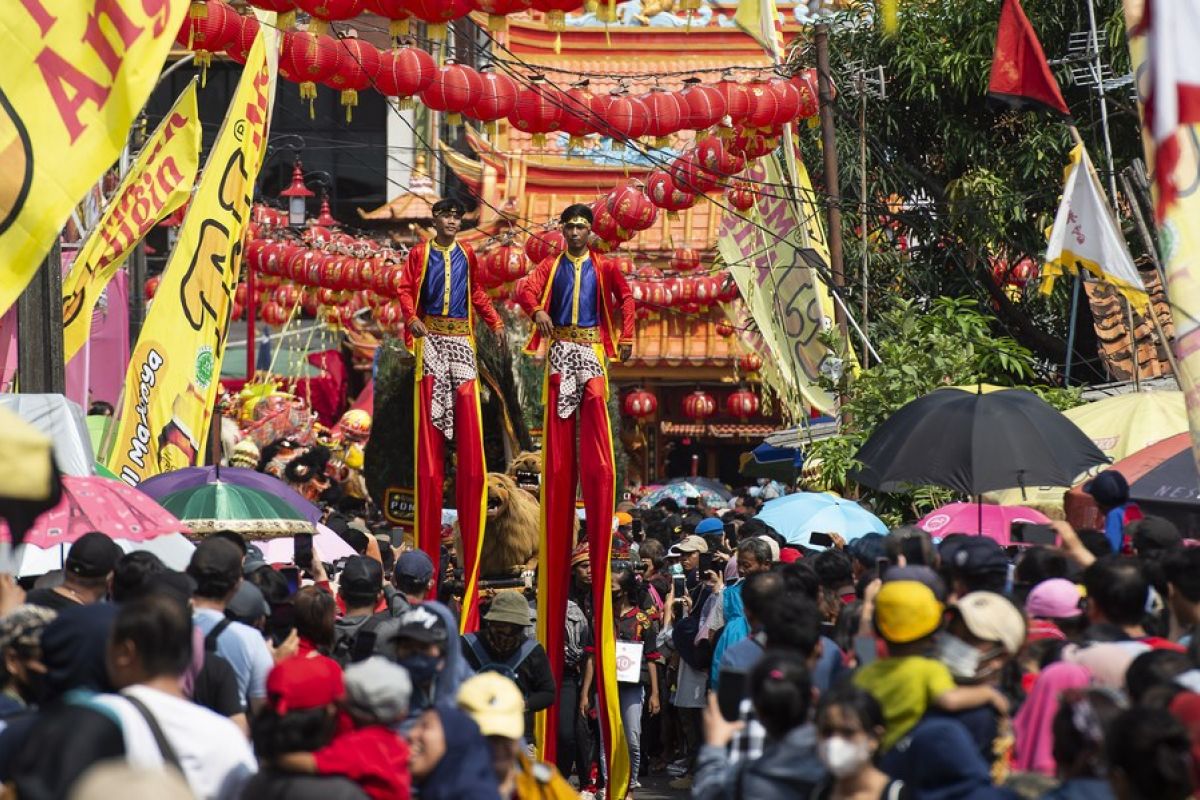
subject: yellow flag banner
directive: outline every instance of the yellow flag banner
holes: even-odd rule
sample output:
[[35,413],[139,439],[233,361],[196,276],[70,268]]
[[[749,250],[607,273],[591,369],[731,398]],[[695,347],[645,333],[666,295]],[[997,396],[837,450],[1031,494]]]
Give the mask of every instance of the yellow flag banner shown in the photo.
[[232,298],[241,266],[243,233],[248,222],[253,189],[266,139],[271,81],[261,32],[251,49],[231,105],[209,155],[196,192],[130,361],[125,385],[123,407],[109,468],[133,487],[152,475],[198,463],[203,460],[224,350]]
[[105,209],[99,222],[89,235],[63,284],[64,353],[67,363],[82,348],[91,332],[92,314],[100,294],[133,248],[155,224],[181,206],[190,195],[198,168],[202,133],[197,107],[196,83],[194,80],[180,96],[149,139]]
[[79,200],[117,158],[125,144],[128,131],[153,88],[189,6],[186,0],[17,0],[0,17],[0,47],[4,66],[0,73],[0,251],[0,314],[10,308],[30,281]]

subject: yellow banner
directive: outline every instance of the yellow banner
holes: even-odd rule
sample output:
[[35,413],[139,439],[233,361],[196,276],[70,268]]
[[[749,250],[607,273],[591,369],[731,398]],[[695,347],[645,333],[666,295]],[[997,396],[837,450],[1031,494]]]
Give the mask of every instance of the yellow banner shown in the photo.
[[0,48],[4,66],[0,73],[0,252],[0,314],[12,306],[35,273],[77,203],[121,153],[133,121],[150,94],[189,6],[186,0],[21,0],[8,4],[0,19]]
[[221,368],[232,298],[241,266],[242,238],[249,216],[252,194],[266,141],[271,78],[261,33],[252,47],[234,98],[210,153],[193,200],[134,351],[127,374],[122,415],[108,468],[134,487],[146,477],[202,462]]
[[90,336],[92,314],[100,294],[133,248],[155,224],[181,206],[190,195],[198,168],[202,132],[197,107],[196,84],[195,79],[180,96],[149,139],[107,206],[99,222],[89,235],[63,284],[64,355],[68,363]]

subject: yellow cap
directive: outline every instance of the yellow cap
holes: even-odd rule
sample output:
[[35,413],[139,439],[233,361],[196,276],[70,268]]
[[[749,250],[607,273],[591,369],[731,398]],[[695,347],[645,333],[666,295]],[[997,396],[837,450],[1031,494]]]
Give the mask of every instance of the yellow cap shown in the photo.
[[633,518],[628,512],[618,511],[615,516],[618,526],[624,527],[632,525]]
[[924,584],[916,581],[901,580],[884,583],[875,599],[874,619],[877,630],[886,641],[898,644],[914,642],[933,634],[940,625],[944,609],[930,588]]
[[497,736],[513,740],[520,740],[525,734],[524,714],[525,705],[522,693],[512,680],[495,672],[489,671],[477,674],[462,684],[457,695],[457,705],[475,721],[484,736]]

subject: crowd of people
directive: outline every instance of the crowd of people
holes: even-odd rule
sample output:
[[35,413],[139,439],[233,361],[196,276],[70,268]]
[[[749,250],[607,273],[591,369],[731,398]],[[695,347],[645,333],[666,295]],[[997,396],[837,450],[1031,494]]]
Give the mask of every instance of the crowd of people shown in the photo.
[[[72,546],[62,570],[26,587],[0,579],[0,781],[18,798],[411,798],[499,798],[636,796],[646,775],[662,775],[676,793],[702,800],[761,798],[986,800],[990,798],[1185,800],[1200,783],[1200,691],[1200,551],[1170,522],[1110,502],[1106,531],[1079,531],[1055,522],[1056,545],[1003,548],[987,537],[954,534],[937,541],[913,525],[849,538],[822,549],[791,544],[755,516],[761,497],[738,496],[729,510],[664,502],[650,510],[622,505],[614,518],[613,621],[617,641],[638,646],[641,661],[617,685],[631,775],[628,787],[611,787],[597,713],[592,578],[584,540],[561,568],[571,572],[562,682],[556,685],[549,656],[533,636],[535,597],[516,588],[487,592],[478,631],[460,637],[455,594],[424,552],[382,542],[334,565],[315,557],[309,569],[266,563],[256,545],[229,531],[200,541],[185,571],[171,571],[149,552],[124,553],[101,531],[86,535]],[[536,760],[535,713],[558,703],[554,764]],[[1123,483],[1115,473],[1095,483],[1097,492]]]

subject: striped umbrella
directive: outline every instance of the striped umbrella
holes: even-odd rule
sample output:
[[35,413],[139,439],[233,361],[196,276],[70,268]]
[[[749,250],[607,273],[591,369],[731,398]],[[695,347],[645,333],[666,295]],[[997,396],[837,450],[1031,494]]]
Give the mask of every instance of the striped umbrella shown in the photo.
[[159,504],[185,522],[194,534],[200,537],[221,530],[235,531],[249,539],[269,539],[314,532],[314,526],[303,514],[281,498],[265,491],[218,480],[173,492],[158,499]]

